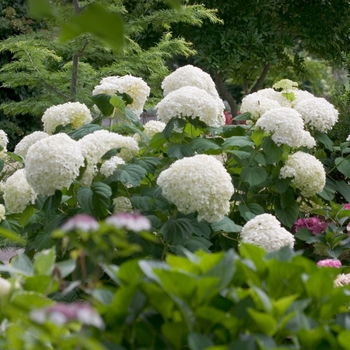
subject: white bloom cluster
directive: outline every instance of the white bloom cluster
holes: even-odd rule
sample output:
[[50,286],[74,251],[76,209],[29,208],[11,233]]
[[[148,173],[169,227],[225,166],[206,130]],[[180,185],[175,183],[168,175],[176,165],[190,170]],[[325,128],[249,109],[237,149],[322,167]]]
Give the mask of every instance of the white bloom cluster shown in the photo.
[[87,168],[84,173],[82,183],[86,185],[90,185],[97,171],[96,165],[101,162],[101,157],[108,151],[115,148],[121,148],[121,151],[116,155],[121,158],[126,162],[130,161],[138,152],[139,148],[137,142],[131,137],[125,136],[105,130],[99,130],[87,135],[78,141],[80,147],[83,155],[87,162]]
[[285,144],[291,147],[300,147],[305,146],[311,148],[315,146],[316,142],[309,132],[304,130],[304,123],[299,113],[294,109],[286,107],[279,107],[281,108],[272,109],[264,113],[257,121],[256,126],[262,128],[267,134],[272,134],[271,139],[278,145]]
[[60,190],[69,186],[79,174],[80,167],[84,165],[84,159],[78,143],[65,134],[61,133],[45,138],[37,142],[29,148],[26,157],[26,177],[28,182],[37,194],[46,195],[50,195],[54,194],[55,190]]
[[166,125],[165,123],[160,121],[155,120],[151,120],[144,124],[144,128],[143,132],[151,139],[155,134],[163,131]]
[[345,274],[343,273],[341,274],[339,274],[334,281],[334,286],[337,287],[342,287],[346,285],[350,284],[350,273]]
[[251,118],[255,120],[257,119],[266,112],[271,109],[280,108],[281,106],[276,100],[266,97],[261,94],[257,93],[254,93],[247,95],[243,98],[240,110],[243,113],[247,112],[251,113]]
[[270,99],[275,101],[279,103],[280,106],[285,107],[290,107],[291,105],[291,101],[285,97],[282,93],[275,90],[271,88],[267,88],[257,91],[257,93],[258,95],[263,96]]
[[117,169],[118,166],[121,165],[125,164],[125,161],[121,158],[117,156],[113,156],[108,160],[105,161],[101,166],[100,170],[101,174],[107,177],[113,174],[114,170]]
[[314,98],[314,95],[313,95],[309,92],[305,90],[297,90],[293,91],[294,97],[294,99],[291,103],[293,108],[300,102],[305,99],[312,98]]
[[126,93],[132,97],[133,101],[128,107],[139,117],[143,110],[143,107],[150,93],[150,89],[146,82],[142,78],[136,77],[129,75],[123,76],[114,76],[106,77],[101,80],[99,85],[95,86],[95,87],[92,93],[93,95],[104,94],[113,95],[117,93]]
[[161,187],[163,195],[175,204],[180,212],[186,214],[198,212],[198,221],[205,220],[209,222],[215,222],[219,221],[229,212],[230,204],[230,199],[234,191],[230,176],[220,161],[209,155],[197,155],[195,156],[181,159],[174,162],[168,169],[161,172],[157,180],[157,184]]
[[45,132],[41,131],[36,131],[31,134],[24,137],[16,146],[14,150],[15,153],[25,158],[29,148],[31,146],[37,142],[49,136],[50,135]]
[[203,122],[209,126],[217,126],[224,125],[225,121],[224,114],[223,115],[224,105],[221,99],[212,97],[211,95],[204,90],[193,86],[185,86],[169,93],[166,97],[158,103],[156,107],[157,111],[157,116],[160,121],[167,123],[172,118],[180,117],[181,118],[189,117],[193,119],[197,117]]
[[322,132],[326,132],[332,128],[338,120],[338,112],[333,105],[323,98],[311,97],[313,98],[309,98],[303,99],[297,104],[296,104],[295,108],[301,115],[303,119],[306,126],[317,130]]
[[53,106],[47,109],[44,113],[42,117],[42,121],[44,124],[44,131],[49,134],[52,135],[58,126],[65,126],[71,124],[73,130],[78,128],[92,121],[92,117],[90,111],[86,105],[78,102],[69,102],[62,104]]
[[288,92],[297,90],[298,85],[299,84],[295,82],[288,79],[282,79],[273,85],[273,87],[275,90],[280,89],[285,92]]
[[8,138],[6,132],[2,130],[0,130],[0,145],[3,149],[0,152],[0,159],[4,159],[6,158],[7,146],[8,142]]
[[240,235],[242,242],[252,244],[258,246],[262,248],[268,252],[274,251],[286,246],[293,248],[294,244],[294,236],[289,232],[281,226],[280,222],[273,215],[265,213],[257,216],[246,223],[243,227]]
[[203,90],[204,90],[214,97],[219,97],[216,89],[215,84],[210,75],[199,68],[191,65],[187,65],[177,69],[165,78],[162,83],[162,87],[164,96],[168,95],[169,93],[185,86],[194,86]]
[[291,178],[294,185],[301,190],[302,195],[305,197],[310,197],[322,191],[325,185],[326,177],[324,168],[321,162],[312,155],[299,151],[289,156],[284,165],[280,171],[280,178]]
[[124,196],[120,196],[113,199],[113,203],[114,207],[113,212],[116,213],[132,212],[133,210],[132,204],[129,198],[128,198]]
[[0,205],[0,221],[5,220],[6,218],[6,214],[5,216],[6,211],[5,206],[1,204]]
[[24,211],[29,204],[34,204],[36,197],[36,195],[33,189],[27,181],[25,173],[25,169],[20,169],[10,176],[5,183],[4,188],[4,196],[3,196],[6,208],[13,213],[20,213]]

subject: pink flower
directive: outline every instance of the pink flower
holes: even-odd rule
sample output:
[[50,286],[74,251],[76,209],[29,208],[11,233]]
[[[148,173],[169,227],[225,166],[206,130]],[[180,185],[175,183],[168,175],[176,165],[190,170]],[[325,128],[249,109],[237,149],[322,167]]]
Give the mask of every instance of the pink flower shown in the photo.
[[298,232],[301,228],[306,228],[311,231],[314,235],[324,232],[327,227],[327,222],[321,221],[316,217],[311,217],[313,218],[301,218],[296,221],[294,225],[294,232]]
[[325,259],[317,262],[317,266],[324,267],[331,267],[340,268],[341,266],[342,265],[340,260],[334,259]]
[[82,324],[91,325],[97,328],[103,329],[104,325],[103,321],[99,314],[89,305],[84,303],[78,302],[74,302],[72,303],[58,303],[55,305],[44,308],[33,310],[30,314],[30,318],[37,323],[42,324],[48,320],[60,326],[72,321],[77,321]]
[[87,232],[90,231],[97,231],[99,228],[99,224],[96,219],[86,214],[78,214],[73,217],[69,219],[62,225],[60,229],[63,231],[68,232],[74,230],[79,230]]
[[135,231],[133,232],[147,231],[151,229],[151,224],[149,220],[149,219],[142,215],[137,213],[125,212],[127,213],[118,213],[106,218],[105,222],[113,225],[118,228],[125,228],[128,230]]
[[350,210],[350,203],[345,203],[347,204],[343,204],[344,209],[349,210]]

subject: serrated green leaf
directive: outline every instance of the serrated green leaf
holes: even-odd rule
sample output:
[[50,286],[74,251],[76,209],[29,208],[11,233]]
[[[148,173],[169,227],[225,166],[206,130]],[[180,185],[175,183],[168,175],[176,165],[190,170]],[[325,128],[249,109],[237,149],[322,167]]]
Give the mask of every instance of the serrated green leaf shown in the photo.
[[181,244],[191,237],[193,232],[194,231],[190,220],[186,218],[169,218],[161,228],[160,232],[163,236],[165,241],[174,244]]
[[107,117],[111,116],[113,112],[114,108],[110,101],[112,97],[111,95],[105,94],[96,94],[98,95],[93,95],[91,98],[92,100],[96,105],[104,116]]
[[34,260],[33,266],[34,268],[34,273],[37,275],[50,275],[53,269],[54,263],[55,263],[56,255],[55,248],[51,248],[51,249],[41,251],[35,255]]
[[126,184],[130,184],[135,187],[139,185],[146,174],[146,170],[142,167],[140,165],[134,164],[126,164],[118,168],[117,168],[111,176],[110,176],[105,180],[107,184],[117,181],[121,181],[121,182]]
[[94,132],[98,130],[102,130],[104,129],[100,126],[96,124],[86,124],[81,127],[75,130],[68,133],[68,136],[77,141],[84,137],[85,136]]
[[283,208],[282,208],[280,200],[281,199],[277,197],[275,203],[275,209],[276,215],[279,221],[284,225],[289,228],[293,226],[299,215],[299,208],[297,202],[295,201],[291,204]]
[[229,218],[225,216],[221,221],[214,223],[211,224],[211,226],[214,232],[218,232],[221,231],[229,233],[230,232],[236,233],[237,232],[241,232],[242,228],[242,226],[236,224]]
[[272,140],[270,136],[269,137],[265,137],[262,141],[262,146],[265,153],[268,157],[272,159],[274,163],[278,163],[281,159],[283,154],[283,149],[279,146]]
[[313,133],[314,138],[318,141],[322,143],[325,147],[327,149],[331,151],[333,150],[333,143],[328,136],[328,135],[317,130],[314,130]]
[[166,152],[169,157],[174,158],[181,159],[185,157],[190,157],[194,155],[195,153],[190,144],[174,144],[169,146]]
[[120,147],[118,148],[114,148],[106,152],[101,158],[103,160],[108,160],[114,156],[115,156],[120,152],[121,148]]
[[191,142],[191,146],[193,150],[197,152],[202,153],[209,150],[214,150],[221,149],[221,148],[214,140],[205,138],[200,138],[200,137],[195,139]]
[[339,193],[344,197],[347,202],[350,202],[350,186],[344,181],[337,181],[336,184],[336,188]]
[[250,186],[254,186],[258,185],[262,183],[266,180],[267,176],[266,170],[264,168],[257,166],[255,166],[251,167],[247,166],[243,168],[241,173],[240,176],[242,182],[247,182]]
[[254,142],[247,136],[233,136],[227,139],[226,139],[222,146],[223,149],[227,149],[229,147],[237,147],[254,146]]
[[140,158],[135,158],[133,159],[133,163],[138,165],[145,169],[148,173],[154,173],[157,167],[157,166],[161,164],[161,160],[159,158],[153,157],[144,157]]
[[348,159],[340,157],[339,157],[335,159],[335,163],[338,170],[347,177],[350,177],[350,162]]

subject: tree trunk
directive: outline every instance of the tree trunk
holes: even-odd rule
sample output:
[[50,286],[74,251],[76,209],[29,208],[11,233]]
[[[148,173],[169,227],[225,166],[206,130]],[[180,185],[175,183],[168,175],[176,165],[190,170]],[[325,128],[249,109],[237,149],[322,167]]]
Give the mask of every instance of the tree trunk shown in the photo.
[[266,64],[265,64],[264,68],[260,76],[254,86],[251,88],[250,93],[256,92],[260,89],[262,88],[263,84],[269,70],[269,63],[268,63]]
[[234,118],[237,115],[238,111],[238,107],[237,103],[230,92],[227,89],[224,83],[223,77],[219,74],[217,73],[215,76],[215,83],[218,91],[221,98],[227,101],[231,109],[231,113]]

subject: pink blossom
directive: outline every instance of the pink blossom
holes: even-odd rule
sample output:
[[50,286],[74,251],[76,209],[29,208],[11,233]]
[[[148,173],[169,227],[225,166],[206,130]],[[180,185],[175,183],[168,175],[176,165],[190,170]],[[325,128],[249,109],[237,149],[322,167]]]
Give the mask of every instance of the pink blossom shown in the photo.
[[313,218],[301,218],[296,221],[294,225],[294,232],[298,232],[299,230],[303,228],[307,228],[309,230],[315,235],[320,234],[318,233],[324,232],[327,227],[327,222],[321,221],[316,217],[311,217]]
[[317,262],[317,266],[324,267],[331,267],[340,268],[341,266],[342,265],[340,260],[336,259],[325,259]]
[[113,225],[118,228],[125,228],[132,231],[136,232],[143,231],[147,231],[151,229],[151,224],[148,218],[140,214],[136,213],[127,212],[125,213],[117,213],[107,218],[106,219],[106,223],[112,224]]
[[345,203],[347,204],[343,204],[344,209],[349,210],[350,210],[350,203]]
[[78,214],[73,217],[69,219],[62,225],[60,229],[63,231],[68,232],[77,229],[77,230],[81,230],[86,232],[91,231],[97,231],[99,228],[99,224],[96,219],[86,214]]

